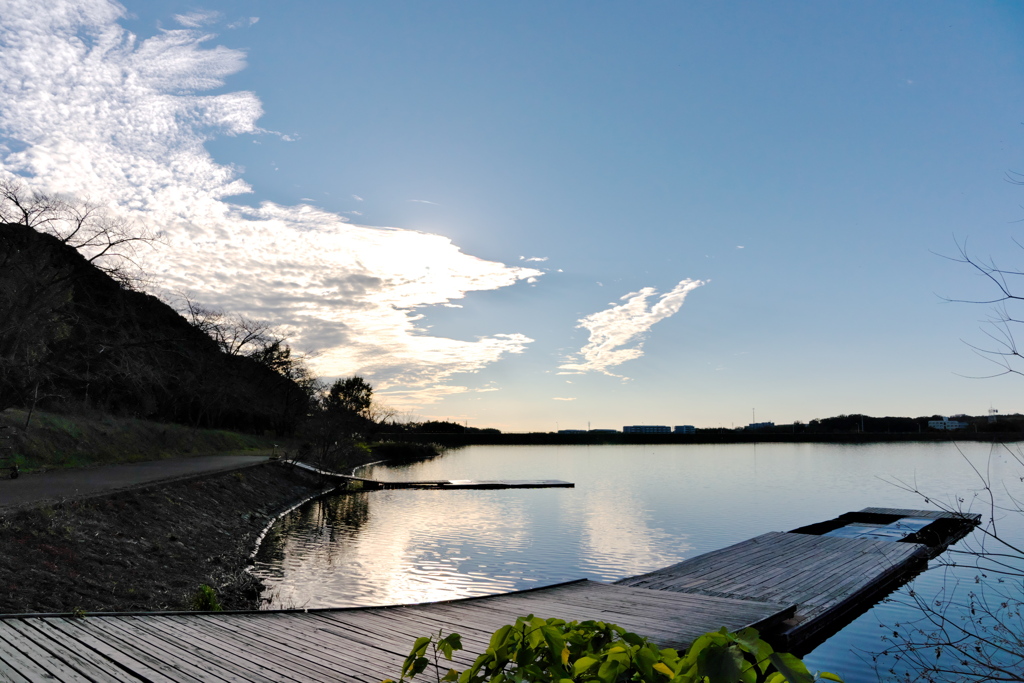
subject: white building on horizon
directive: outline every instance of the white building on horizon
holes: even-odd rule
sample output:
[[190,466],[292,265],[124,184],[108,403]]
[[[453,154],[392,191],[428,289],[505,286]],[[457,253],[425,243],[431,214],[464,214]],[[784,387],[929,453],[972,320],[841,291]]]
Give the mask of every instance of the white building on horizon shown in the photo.
[[623,433],[630,434],[666,434],[671,433],[671,428],[667,426],[655,425],[632,425],[632,426],[623,426]]
[[969,423],[950,419],[944,416],[942,420],[930,420],[928,423],[929,428],[941,430],[951,430],[964,429],[968,427]]

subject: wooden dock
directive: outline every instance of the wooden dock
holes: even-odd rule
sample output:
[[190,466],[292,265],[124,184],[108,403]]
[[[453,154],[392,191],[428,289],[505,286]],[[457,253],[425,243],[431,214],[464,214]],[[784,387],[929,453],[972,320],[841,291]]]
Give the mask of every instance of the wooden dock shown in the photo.
[[76,617],[69,615],[13,615],[0,617],[0,683],[51,680],[76,682],[123,681],[285,682],[354,680],[375,682],[396,675],[415,638],[442,630],[461,633],[467,651],[456,655],[456,668],[463,668],[485,647],[491,632],[528,614],[574,620],[594,619],[616,623],[663,646],[682,648],[699,634],[725,626],[733,631],[752,624],[777,645],[795,649],[839,628],[852,612],[862,611],[975,526],[981,518],[928,511],[870,508],[789,532],[774,532],[612,585],[583,580],[502,595],[390,607],[226,613],[113,614]]
[[[980,514],[961,516],[943,512],[881,508],[869,508],[787,533],[773,532],[654,571],[618,581],[617,585],[744,600],[797,604],[796,613],[770,635],[776,646],[793,651],[806,651],[835,632],[874,603],[927,566],[927,561],[967,534],[980,520]],[[900,519],[932,521],[931,525],[912,530],[908,524],[903,541],[879,540],[880,534],[870,532],[888,527],[898,529]],[[826,536],[845,527],[864,531],[865,537]]]
[[405,489],[458,490],[549,488],[575,488],[575,483],[558,480],[437,480],[415,481],[383,481],[364,478],[323,470],[299,461],[285,461],[290,465],[342,483],[354,484],[365,490]]

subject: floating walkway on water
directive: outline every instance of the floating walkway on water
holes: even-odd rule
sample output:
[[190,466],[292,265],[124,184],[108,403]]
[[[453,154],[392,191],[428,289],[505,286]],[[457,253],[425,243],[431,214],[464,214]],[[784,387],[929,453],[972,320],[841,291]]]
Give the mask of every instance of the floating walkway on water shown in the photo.
[[575,483],[557,480],[439,480],[417,481],[383,481],[357,477],[324,470],[299,461],[286,461],[289,465],[344,483],[356,484],[364,490],[399,489],[418,489],[449,490],[470,489],[475,490],[486,489],[562,488],[575,488]]
[[584,580],[502,595],[393,607],[227,613],[123,614],[74,618],[68,615],[18,615],[0,618],[0,682],[59,681],[202,681],[213,683],[228,681],[377,681],[396,675],[415,638],[442,630],[462,634],[466,651],[456,654],[456,667],[463,668],[485,647],[491,632],[523,615],[614,622],[663,646],[683,647],[699,634],[725,626],[733,631],[752,624],[779,646],[795,650],[834,630],[906,579],[980,522],[980,516],[929,511],[870,508],[786,533],[774,532],[612,585]]

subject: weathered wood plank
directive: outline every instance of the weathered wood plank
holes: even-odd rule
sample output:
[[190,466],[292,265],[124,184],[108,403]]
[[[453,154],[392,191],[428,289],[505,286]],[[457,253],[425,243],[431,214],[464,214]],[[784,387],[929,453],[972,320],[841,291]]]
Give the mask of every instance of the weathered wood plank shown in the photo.
[[239,649],[221,649],[210,647],[209,641],[195,637],[188,625],[182,627],[167,623],[166,619],[157,616],[128,618],[124,623],[130,627],[135,634],[155,637],[171,651],[189,653],[198,661],[209,662],[212,669],[219,675],[229,674],[239,677],[239,680],[266,681],[277,683],[301,683],[300,679],[283,675],[271,668],[262,666],[251,658],[243,658],[238,656]]
[[204,621],[214,628],[219,628],[229,632],[241,639],[248,639],[261,646],[284,664],[307,676],[311,680],[336,680],[339,675],[349,676],[357,680],[363,680],[360,676],[361,670],[353,668],[346,661],[339,662],[331,652],[324,652],[322,647],[315,647],[306,640],[301,639],[293,640],[289,637],[280,637],[275,633],[265,630],[248,628],[243,619],[225,619],[202,615],[195,618]]
[[145,657],[175,671],[179,672],[204,683],[220,683],[227,680],[233,683],[238,680],[231,676],[220,676],[208,670],[208,662],[197,661],[186,653],[171,648],[155,639],[139,637],[123,624],[119,618],[111,617],[99,617],[94,619],[82,619],[84,628],[89,628],[95,635],[104,634],[106,640],[122,651],[126,651],[135,657]]
[[98,655],[90,649],[73,640],[59,637],[59,633],[48,629],[38,627],[39,619],[27,619],[25,620],[13,620],[6,623],[25,637],[39,644],[44,649],[76,669],[90,680],[114,681],[122,683],[128,683],[138,681],[137,677],[127,674],[117,667],[111,668],[111,661]]
[[[387,666],[393,668],[393,661],[400,661],[408,652],[408,647],[401,657],[383,648],[368,644],[365,637],[347,639],[342,642],[316,627],[305,615],[268,615],[264,617],[257,615],[240,619],[241,626],[251,632],[257,630],[262,631],[311,657],[352,676],[366,675],[369,668],[366,664],[371,663],[378,667]],[[291,620],[281,617],[292,616]]]
[[16,670],[34,680],[57,680],[72,683],[91,683],[88,679],[64,661],[46,650],[31,639],[25,637],[15,629],[13,624],[3,624],[0,630],[0,645],[4,650],[4,657]]
[[123,651],[117,642],[90,628],[81,628],[74,622],[83,621],[78,619],[74,620],[56,618],[44,620],[46,624],[67,636],[89,647],[125,670],[133,672],[145,680],[161,683],[173,683],[177,681],[191,682],[197,680],[182,672],[143,652],[131,654]]

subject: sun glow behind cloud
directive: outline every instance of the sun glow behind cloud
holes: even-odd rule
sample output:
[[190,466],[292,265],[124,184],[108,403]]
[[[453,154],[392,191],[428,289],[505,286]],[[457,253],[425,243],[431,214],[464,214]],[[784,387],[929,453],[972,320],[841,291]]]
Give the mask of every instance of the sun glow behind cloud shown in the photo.
[[[653,287],[647,287],[621,297],[622,304],[611,303],[611,307],[580,319],[577,327],[584,328],[590,331],[589,341],[572,360],[559,366],[562,374],[580,374],[591,371],[617,376],[608,369],[643,356],[642,338],[652,325],[678,312],[688,293],[707,283],[700,280],[684,279],[670,291],[660,296],[653,306],[648,307],[648,299],[658,293]],[[629,344],[636,344],[627,348],[621,348]]]
[[414,231],[353,225],[341,216],[308,205],[284,206],[266,202],[255,208],[229,202],[225,198],[251,191],[233,168],[214,162],[203,144],[217,135],[272,134],[256,125],[263,109],[255,93],[195,94],[225,85],[225,78],[245,67],[245,54],[235,49],[204,46],[213,36],[198,29],[217,17],[203,12],[175,17],[186,29],[167,30],[141,42],[117,23],[126,14],[122,6],[103,0],[44,3],[8,0],[0,30],[0,173],[19,176],[34,189],[72,194],[122,212],[162,232],[165,238],[146,265],[157,286],[170,290],[187,289],[202,303],[279,323],[297,348],[323,350],[315,365],[324,376],[363,373],[380,388],[393,387],[392,400],[405,405],[428,403],[464,388],[444,383],[457,373],[477,371],[508,353],[520,353],[531,340],[520,333],[496,334],[469,341],[428,336],[418,325],[417,307],[449,304],[470,292],[496,289],[542,275],[540,271],[485,261],[463,253],[446,237]]

